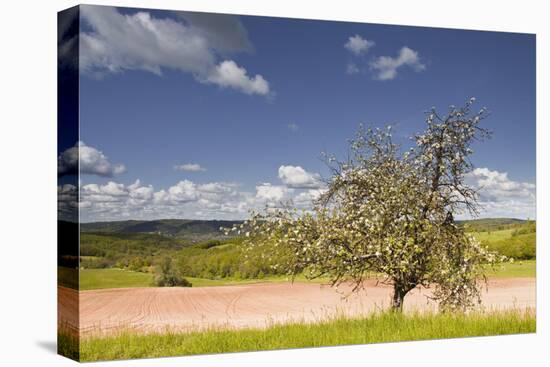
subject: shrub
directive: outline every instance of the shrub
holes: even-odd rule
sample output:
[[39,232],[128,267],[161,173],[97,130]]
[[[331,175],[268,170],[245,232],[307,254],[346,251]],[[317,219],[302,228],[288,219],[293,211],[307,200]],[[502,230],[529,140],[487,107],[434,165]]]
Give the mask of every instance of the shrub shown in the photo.
[[160,264],[156,267],[155,285],[162,287],[192,287],[192,283],[191,283],[186,279],[176,272],[176,271],[172,266],[172,259],[169,257],[164,257]]
[[161,287],[192,287],[192,283],[187,280],[187,279],[182,277],[178,275],[172,274],[173,275],[165,276],[155,277],[155,285]]
[[536,233],[532,233],[512,235],[510,238],[490,242],[486,241],[485,244],[492,250],[497,251],[501,254],[518,260],[527,260],[536,258]]

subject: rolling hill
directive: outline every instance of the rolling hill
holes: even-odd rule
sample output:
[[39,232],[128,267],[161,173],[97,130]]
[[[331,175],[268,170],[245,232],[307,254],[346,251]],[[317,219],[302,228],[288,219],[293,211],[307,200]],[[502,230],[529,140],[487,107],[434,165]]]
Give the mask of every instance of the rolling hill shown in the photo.
[[467,225],[469,231],[475,232],[490,231],[509,229],[520,226],[528,222],[527,220],[512,218],[480,218],[482,219],[464,220],[460,220],[456,222],[460,225]]
[[[261,254],[266,248],[260,248],[243,253],[243,238],[235,237],[225,239],[218,227],[229,227],[240,222],[234,221],[170,220],[137,221],[129,221],[86,223],[81,225],[80,244],[80,266],[84,269],[116,268],[142,272],[152,272],[161,258],[170,257],[181,275],[186,277],[210,279],[260,279],[266,276],[274,276],[285,275],[269,265],[272,260],[266,261]],[[462,221],[458,224],[467,226],[467,231],[473,234],[484,246],[503,255],[519,260],[531,260],[536,258],[536,223],[532,221],[499,218]]]
[[[229,228],[236,224],[240,224],[243,221],[207,220],[169,219],[162,219],[160,220],[139,220],[113,221],[82,223],[80,225],[81,232],[86,233],[98,232],[105,233],[133,234],[142,233],[154,234],[182,239],[193,242],[198,242],[211,239],[223,239],[227,237],[220,231],[220,227],[225,227]],[[456,221],[461,225],[467,225],[469,231],[490,231],[508,229],[516,227],[526,223],[526,220],[511,218],[482,218],[484,219],[464,220]]]
[[125,234],[140,233],[146,233],[178,238],[193,242],[197,242],[210,239],[222,239],[227,237],[220,231],[220,227],[231,227],[242,222],[238,221],[210,220],[164,219],[160,220],[154,220],[146,221],[137,220],[119,221],[101,222],[81,223],[80,228],[81,232],[86,233],[94,232],[109,233],[121,233]]

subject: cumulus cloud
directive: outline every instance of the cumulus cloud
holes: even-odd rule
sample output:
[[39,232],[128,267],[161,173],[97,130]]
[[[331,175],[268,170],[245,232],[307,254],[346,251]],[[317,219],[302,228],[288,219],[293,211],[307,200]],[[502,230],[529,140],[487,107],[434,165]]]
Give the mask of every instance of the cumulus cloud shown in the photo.
[[165,190],[161,190],[153,194],[154,202],[169,205],[177,205],[183,203],[200,201],[202,204],[211,203],[219,203],[230,199],[241,198],[241,193],[237,192],[238,185],[232,183],[218,182],[212,182],[204,184],[198,184],[188,180],[183,180]]
[[366,54],[369,50],[371,48],[375,45],[375,42],[363,38],[357,34],[353,36],[350,36],[344,46],[346,49],[356,55]]
[[185,218],[198,219],[244,219],[248,217],[251,210],[261,211],[266,208],[276,208],[290,201],[294,202],[297,207],[304,210],[310,210],[315,199],[322,193],[323,189],[295,189],[282,185],[263,183],[256,186],[253,191],[242,190],[239,184],[224,182],[197,183],[189,180],[182,180],[167,188],[156,190],[150,185],[143,185],[138,179],[134,183],[127,185],[111,181],[104,184],[90,183],[80,185],[80,203],[78,204],[76,187],[67,188],[63,186],[58,187],[59,195],[67,198],[60,205],[60,209],[67,213],[76,214],[75,206],[80,209],[80,217],[82,221],[116,220],[131,219]]
[[425,70],[426,66],[420,60],[418,52],[407,47],[402,47],[397,57],[383,56],[378,57],[370,63],[370,68],[376,72],[376,79],[381,80],[390,80],[396,78],[398,69],[404,66],[407,66],[418,72]]
[[287,186],[291,188],[298,188],[302,189],[311,188],[317,188],[321,187],[320,175],[315,173],[308,172],[300,166],[283,165],[279,167],[278,174],[279,179]]
[[161,19],[152,17],[148,12],[142,11],[129,15],[121,14],[115,7],[83,6],[80,14],[92,31],[81,32],[81,52],[80,63],[81,69],[85,72],[101,71],[106,72],[119,72],[125,70],[143,70],[161,74],[162,67],[196,73],[206,72],[205,68],[214,63],[214,56],[208,47],[207,41],[181,23],[169,18]]
[[[143,10],[133,14],[122,14],[114,7],[90,6],[81,6],[81,13],[87,27],[80,35],[80,68],[84,74],[100,77],[108,73],[117,73],[129,70],[139,70],[161,75],[164,68],[192,74],[200,83],[215,84],[225,88],[233,88],[248,94],[266,95],[270,92],[269,84],[261,75],[249,76],[246,70],[231,60],[219,61],[221,54],[251,49],[245,31],[238,19],[225,16],[209,16],[192,13],[181,13],[179,18],[158,18]],[[228,33],[218,34],[224,31]]]
[[[262,183],[257,185],[249,191],[243,189],[239,184],[228,182],[215,182],[199,183],[188,180],[182,180],[166,188],[155,190],[152,185],[144,185],[138,180],[128,185],[111,181],[104,184],[90,183],[80,185],[80,204],[78,200],[78,188],[73,185],[62,185],[58,187],[59,207],[60,217],[74,217],[79,209],[81,221],[175,218],[200,219],[244,219],[248,217],[251,210],[261,211],[266,208],[276,208],[290,201],[299,209],[308,211],[312,209],[315,200],[326,191],[326,186],[306,187],[313,182],[318,182],[318,177],[297,166],[281,166],[281,176],[285,178],[284,184]],[[479,168],[467,175],[466,182],[479,191],[482,208],[481,217],[502,217],[535,218],[535,184],[511,180],[505,172],[494,171],[487,168]]]
[[[149,203],[153,200],[154,189],[151,185],[145,186],[141,184],[140,180],[136,180],[133,184],[127,185],[111,181],[102,185],[94,183],[81,185],[80,190],[80,216],[83,221],[90,219],[107,220],[124,219],[135,214],[147,212]],[[140,215],[135,216],[140,218]]]
[[83,142],[79,141],[72,147],[61,153],[58,158],[58,175],[61,176],[71,174],[77,174],[80,166],[80,173],[100,176],[105,177],[111,177],[118,174],[124,173],[126,169],[123,164],[112,164],[106,155],[94,147],[88,146]]
[[536,218],[536,187],[534,183],[514,181],[510,179],[507,172],[501,172],[484,168],[476,168],[466,176],[466,182],[474,187],[478,190],[480,202],[482,206],[481,216],[486,217],[503,217],[532,218]]
[[138,204],[145,203],[153,197],[154,190],[151,185],[146,186],[142,186],[139,179],[132,184],[128,186],[128,195],[130,200],[132,204]]
[[253,94],[266,95],[270,92],[269,84],[262,76],[257,74],[253,77],[248,76],[246,69],[239,67],[233,60],[226,60],[222,62],[209,72],[208,76],[203,81],[216,84],[223,88],[228,87],[236,89],[246,94]]
[[313,203],[326,191],[325,187],[320,189],[311,189],[304,191],[300,193],[294,197],[293,201],[298,208],[307,209],[311,209]]
[[237,184],[221,182],[212,182],[204,184],[200,184],[187,180],[180,181],[168,188],[155,191],[152,185],[144,185],[137,179],[134,183],[127,185],[110,181],[104,185],[93,183],[81,185],[80,192],[80,216],[83,221],[112,220],[117,220],[133,218],[140,219],[171,218],[233,219],[244,219],[251,208],[259,208],[259,202],[252,193],[238,191]]
[[256,198],[263,202],[272,203],[278,203],[283,201],[289,198],[289,194],[293,191],[285,186],[279,185],[273,185],[269,183],[263,183],[263,184],[256,186]]
[[198,189],[196,184],[188,180],[184,180],[179,182],[175,185],[171,187],[167,190],[162,190],[154,194],[154,198],[156,203],[172,204],[176,204],[188,202],[197,201],[199,197]]
[[174,169],[180,171],[199,172],[202,172],[206,171],[206,168],[202,167],[200,164],[194,163],[185,163],[187,164],[176,165],[175,164]]

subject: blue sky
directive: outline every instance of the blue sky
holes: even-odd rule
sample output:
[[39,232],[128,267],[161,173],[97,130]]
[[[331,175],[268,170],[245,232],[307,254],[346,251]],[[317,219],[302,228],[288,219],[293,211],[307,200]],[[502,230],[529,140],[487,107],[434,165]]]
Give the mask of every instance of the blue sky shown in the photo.
[[451,104],[459,105],[475,95],[478,108],[486,106],[492,114],[484,123],[494,133],[492,140],[476,145],[472,163],[478,168],[469,179],[488,190],[481,198],[486,208],[481,216],[535,217],[535,35],[258,17],[238,17],[83,6],[81,10],[80,105],[80,151],[88,153],[81,177],[82,215],[85,221],[139,218],[149,219],[170,217],[232,219],[245,217],[248,210],[281,199],[293,199],[304,205],[322,189],[318,177],[328,174],[320,158],[322,150],[342,156],[359,123],[376,126],[392,124],[406,145],[405,137],[424,128],[424,111],[433,106],[444,111]]

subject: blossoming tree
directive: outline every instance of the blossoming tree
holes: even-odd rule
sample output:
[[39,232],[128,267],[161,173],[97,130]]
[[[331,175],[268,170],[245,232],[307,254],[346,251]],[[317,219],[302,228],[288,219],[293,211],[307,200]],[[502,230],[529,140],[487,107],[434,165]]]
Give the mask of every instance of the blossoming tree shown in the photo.
[[454,220],[454,214],[465,210],[476,216],[479,209],[476,190],[465,183],[465,175],[473,169],[470,159],[472,142],[487,138],[490,132],[479,125],[487,115],[485,108],[476,113],[472,111],[475,99],[471,98],[462,108],[451,106],[447,114],[441,117],[433,107],[427,114],[425,131],[412,137],[415,146],[403,152],[392,139],[392,129],[360,129],[355,139],[350,141],[350,157],[343,162],[330,155],[325,158],[331,170],[331,176],[326,182],[326,191],[315,201],[314,210],[300,211],[290,206],[253,214],[250,219],[232,230],[246,233],[248,249],[264,248],[259,253],[276,268],[281,268],[290,275],[302,273],[311,278],[329,276],[333,287],[345,282],[352,282],[354,291],[360,289],[365,279],[373,276],[393,287],[392,309],[401,311],[406,294],[418,286],[433,287],[432,296],[444,310],[466,309],[480,301],[480,279],[485,279],[484,269],[487,264],[494,264],[504,259],[483,247]]

